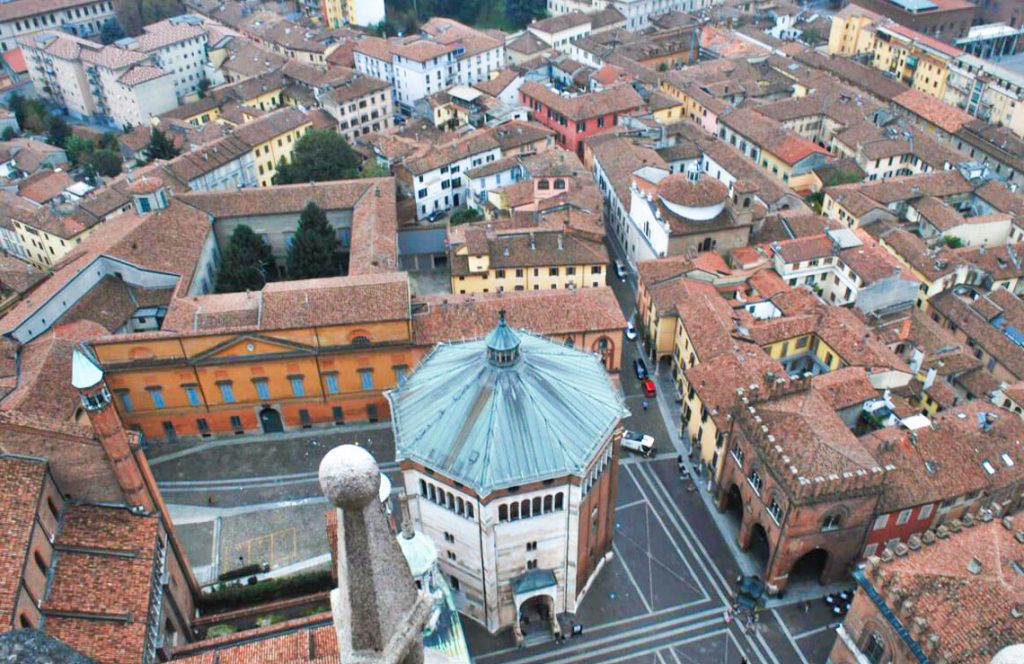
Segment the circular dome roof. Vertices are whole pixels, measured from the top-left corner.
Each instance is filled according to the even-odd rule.
[[[720,181],[712,177],[702,176],[696,181],[691,181],[686,174],[678,173],[667,176],[658,184],[658,194],[665,202],[689,208],[701,208],[722,204],[729,196],[728,188]]]

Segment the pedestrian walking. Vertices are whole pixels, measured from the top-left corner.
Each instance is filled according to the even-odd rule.
[[[648,409],[648,402],[645,398],[642,402],[642,407],[644,411],[647,411]]]

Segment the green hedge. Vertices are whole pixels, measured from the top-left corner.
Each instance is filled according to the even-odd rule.
[[[292,598],[329,590],[333,587],[330,570],[317,570],[286,577],[263,580],[253,585],[233,584],[228,585],[218,584],[213,592],[202,594],[197,603],[201,612],[205,615],[233,610],[272,601]]]

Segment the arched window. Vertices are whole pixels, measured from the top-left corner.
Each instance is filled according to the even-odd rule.
[[[564,341],[563,344],[565,347],[572,348],[574,347],[574,340],[572,336],[568,336]]]
[[[881,664],[885,655],[885,644],[881,637],[876,632],[871,632],[867,638],[864,647],[861,649],[867,660],[873,664]]]
[[[34,561],[40,572],[45,576],[47,575],[47,564],[38,550],[34,552]]]
[[[463,498],[458,497],[456,501],[456,510],[458,514],[463,515],[465,512],[465,504]]]
[[[520,508],[521,518],[530,518],[530,501],[525,499],[521,501]]]
[[[419,482],[420,490],[420,495],[422,496],[426,496],[428,495],[427,486],[424,480],[420,478]]]
[[[842,515],[838,513],[834,513],[826,516],[823,521],[822,526],[822,531],[838,530],[841,527]]]
[[[538,190],[549,190],[550,186],[549,181],[545,179],[538,180]]]
[[[749,197],[745,197],[743,201],[742,207],[745,208],[749,208],[751,203],[751,199]]]
[[[352,340],[352,345],[359,346],[366,346],[371,344],[370,339],[366,336],[361,335],[355,336]]]
[[[448,492],[447,497],[447,507],[451,510],[455,511],[455,504],[454,495]]]
[[[532,514],[537,515],[541,514],[541,497],[536,497],[532,499]]]
[[[428,496],[431,501],[437,503],[437,498],[435,486],[431,484],[432,485],[428,485],[429,496]]]
[[[752,470],[748,478],[748,482],[759,496],[763,486],[763,480],[757,470]]]
[[[513,501],[510,505],[510,520],[517,520],[520,518],[519,509],[519,503]]]
[[[543,500],[543,509],[544,513],[548,513],[552,511],[552,495],[546,495]]]
[[[474,517],[474,508],[472,503],[467,501],[466,504],[466,516],[471,519],[475,518]]]
[[[559,492],[555,496],[554,502],[556,511],[563,509],[563,493]]]
[[[34,626],[29,618],[26,614],[21,614],[19,618],[19,623],[21,628],[26,629],[30,629],[34,628]]]
[[[554,180],[554,190],[565,190],[565,183],[564,179],[559,178]]]
[[[509,517],[508,510],[508,506],[504,504],[499,506],[499,522],[503,522],[508,521]]]

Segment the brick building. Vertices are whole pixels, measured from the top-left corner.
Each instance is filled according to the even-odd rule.
[[[866,662],[914,663],[927,661],[966,664],[1011,664],[1024,658],[1024,610],[1020,601],[1024,594],[1024,580],[1019,561],[1024,553],[1024,532],[1009,516],[998,520],[999,512],[986,512],[975,518],[968,517],[928,530],[878,557],[872,556],[854,575],[859,587],[828,659],[834,664],[852,664]]]
[[[812,571],[824,584],[844,578],[860,555],[860,538],[873,519],[886,474],[805,377],[766,380],[764,389],[751,389],[738,396],[731,429],[725,435],[718,507],[742,512],[738,542],[744,550],[754,547],[767,547],[766,581],[773,592],[784,590],[792,574]]]

